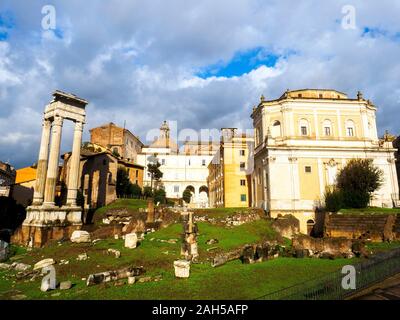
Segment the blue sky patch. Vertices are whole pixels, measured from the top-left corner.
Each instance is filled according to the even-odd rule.
[[[400,41],[400,32],[389,32],[389,31],[378,28],[363,27],[362,37],[368,37],[373,38],[384,37],[389,39],[393,41]]]
[[[2,41],[7,40],[9,35],[8,32],[11,29],[15,27],[15,22],[13,16],[10,12],[6,11],[4,12],[0,12],[0,41]]]
[[[214,76],[219,77],[227,77],[240,76],[253,70],[263,65],[269,67],[273,67],[282,56],[272,53],[261,47],[259,47],[246,51],[241,51],[237,52],[231,60],[227,63],[219,62],[215,64],[207,66],[201,69],[196,75],[202,78],[206,78]]]

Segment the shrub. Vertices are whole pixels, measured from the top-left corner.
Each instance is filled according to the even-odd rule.
[[[140,198],[142,194],[142,190],[140,186],[137,184],[131,184],[129,187],[129,195],[130,195],[135,198]]]
[[[164,189],[156,189],[154,192],[154,202],[156,205],[159,201],[160,204],[165,204],[166,202],[166,193]]]
[[[337,188],[336,188],[332,190],[328,188],[327,189],[324,194],[325,200],[325,210],[329,212],[337,212],[341,209],[343,208],[343,194],[341,190]]]
[[[145,198],[149,198],[153,197],[153,192],[151,187],[149,186],[145,186],[143,189],[143,195]]]
[[[187,188],[186,188],[183,193],[182,198],[186,203],[190,203],[190,202],[192,195],[191,191]]]
[[[368,204],[372,194],[376,190],[383,184],[383,171],[373,165],[373,161],[370,159],[352,159],[347,164],[339,173],[337,179],[337,186],[343,193],[344,206],[351,208],[365,208]]]

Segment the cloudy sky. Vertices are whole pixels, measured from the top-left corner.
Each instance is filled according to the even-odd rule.
[[[143,1],[121,0],[68,0],[50,1],[0,0],[0,160],[8,161],[18,168],[36,162],[40,137],[42,112],[55,89],[71,92],[89,101],[83,140],[89,140],[89,128],[111,121],[122,126],[126,120],[126,127],[145,141],[148,130],[159,126],[164,119],[178,121],[178,129],[187,128],[195,129],[229,127],[251,128],[250,113],[262,93],[268,99],[278,98],[286,89],[309,88],[334,88],[354,97],[359,89],[378,106],[378,126],[380,135],[386,130],[400,135],[399,115],[400,97],[400,0],[316,1],[257,0],[253,1],[211,0],[196,1],[154,0]],[[47,16],[41,12],[44,5],[53,5],[56,11],[55,29],[43,29],[42,20]],[[63,134],[62,151],[70,150],[73,124],[65,123]],[[347,20],[349,4],[355,11],[355,21]]]

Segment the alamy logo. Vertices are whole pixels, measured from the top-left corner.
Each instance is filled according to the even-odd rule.
[[[45,292],[49,290],[53,290],[56,289],[56,273],[55,269],[53,265],[52,265],[44,267],[41,271],[41,275],[46,275],[42,278],[41,287],[41,291]]]
[[[55,30],[56,28],[56,10],[54,6],[52,5],[46,5],[42,7],[41,13],[44,15],[41,22],[41,25],[44,30]]]
[[[346,5],[342,7],[342,14],[344,15],[341,22],[342,28],[347,30],[350,29],[356,29],[356,10],[354,6],[350,5]]]
[[[342,278],[342,280],[341,285],[344,290],[352,290],[356,289],[356,270],[354,266],[350,265],[345,265],[347,266],[343,266],[341,273],[346,275]]]

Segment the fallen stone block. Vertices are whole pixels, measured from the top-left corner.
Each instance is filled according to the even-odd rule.
[[[129,268],[124,268],[119,270],[103,272],[89,275],[87,279],[87,286],[95,285],[98,284],[117,280],[135,276],[138,276],[144,273],[145,271],[143,267],[127,267]]]
[[[138,238],[136,233],[130,233],[125,235],[125,244],[124,244],[126,248],[128,248],[132,249],[137,247]]]
[[[72,282],[70,281],[64,281],[60,283],[60,290],[69,290],[72,286]]]
[[[46,258],[48,259],[44,259],[38,262],[34,265],[33,270],[36,270],[41,269],[48,266],[53,265],[55,264],[55,260],[51,258]]]
[[[73,232],[71,236],[71,242],[76,243],[84,243],[91,242],[90,234],[86,231],[81,230],[77,230]]]
[[[19,271],[26,271],[30,269],[31,267],[32,266],[27,264],[14,262],[14,263],[11,264],[11,266],[14,270]]]

